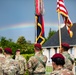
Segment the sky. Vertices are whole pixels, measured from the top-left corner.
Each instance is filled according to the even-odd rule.
[[[0,0],[0,37],[4,36],[7,39],[11,38],[15,43],[20,36],[24,36],[27,41],[29,41],[30,40],[33,44],[35,41],[35,9],[34,0]],[[56,10],[57,5],[57,1],[55,0],[44,0],[44,10],[45,8],[44,17],[44,25],[45,35],[46,39],[50,30],[51,27],[51,30],[56,30],[57,32],[58,28],[58,16]],[[76,23],[76,14],[75,16],[76,12],[75,10],[76,8],[76,0],[64,0],[65,5],[69,13],[69,16],[72,22],[75,23]],[[63,22],[62,17],[60,20],[61,25]]]

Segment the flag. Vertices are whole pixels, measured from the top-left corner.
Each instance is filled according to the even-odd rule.
[[[43,1],[41,0],[35,0],[35,15],[36,27],[36,43],[40,43],[41,45],[45,42],[44,31],[44,25],[43,12]]]
[[[36,34],[37,34],[36,37],[36,43],[40,43],[42,45],[43,44],[45,40],[44,35],[44,24],[43,17],[40,13],[40,15],[35,15],[36,19],[36,31],[37,29]]]
[[[63,20],[65,24],[67,29],[70,36],[71,38],[73,36],[73,32],[71,30],[72,25],[73,25],[69,17],[68,12],[65,6],[64,1],[65,0],[57,0],[57,12],[61,14],[63,18]]]
[[[40,15],[38,14],[43,14],[44,12],[44,7],[43,0],[35,0],[35,14]]]

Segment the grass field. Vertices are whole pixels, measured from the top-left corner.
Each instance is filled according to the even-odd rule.
[[[52,71],[52,67],[50,66],[46,66],[46,75],[50,75],[50,74]]]

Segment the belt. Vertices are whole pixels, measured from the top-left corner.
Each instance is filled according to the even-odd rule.
[[[45,72],[38,72],[36,73],[32,73],[35,74],[45,74]]]

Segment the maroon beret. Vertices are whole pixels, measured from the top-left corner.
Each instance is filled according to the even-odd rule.
[[[64,60],[65,59],[63,55],[59,53],[54,54],[51,58],[51,59],[56,58],[60,58]]]
[[[36,47],[40,49],[41,51],[42,49],[42,47],[40,43],[36,43],[35,45],[34,43],[34,47]]]
[[[61,46],[67,49],[71,48],[70,47],[68,43],[65,42],[61,44]]]
[[[10,48],[6,48],[5,47],[4,52],[11,54],[12,54],[12,49]]]
[[[20,49],[19,49],[17,50],[16,51],[16,52],[20,52]]]
[[[2,53],[2,48],[0,48],[0,53]]]
[[[0,48],[0,51],[2,51],[2,48]]]

